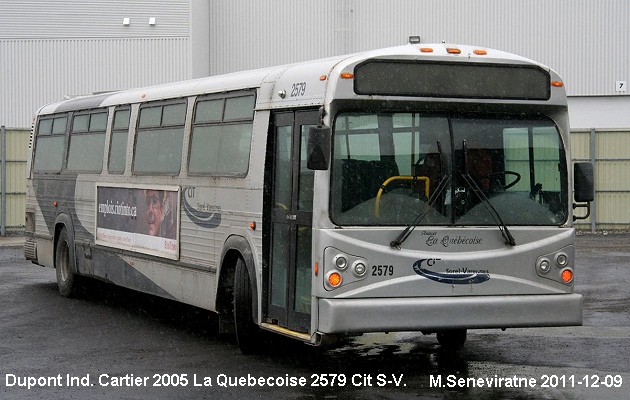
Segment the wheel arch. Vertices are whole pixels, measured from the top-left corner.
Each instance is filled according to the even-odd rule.
[[[224,244],[220,260],[219,277],[217,292],[216,306],[217,312],[221,315],[227,315],[232,313],[232,297],[236,265],[238,258],[243,259],[249,275],[252,289],[252,308],[254,321],[259,321],[258,289],[259,285],[258,275],[256,272],[255,257],[251,245],[245,237],[237,235],[233,235],[228,237]]]
[[[70,250],[73,260],[74,272],[77,273],[75,254],[74,229],[73,225],[72,220],[69,214],[65,213],[60,213],[55,220],[53,242],[53,264],[56,269],[56,260],[57,244],[61,230],[65,228],[68,236],[68,240],[72,243]]]

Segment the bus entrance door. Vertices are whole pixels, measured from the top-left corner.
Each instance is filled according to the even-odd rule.
[[[273,137],[274,145],[272,162],[270,163],[271,173],[267,175],[271,180],[271,209],[269,269],[267,302],[268,308],[268,318],[278,325],[295,331],[307,333],[310,325],[312,267],[311,263],[313,184],[314,172],[306,168],[306,149],[309,127],[318,123],[319,115],[317,111],[279,112],[274,114]]]

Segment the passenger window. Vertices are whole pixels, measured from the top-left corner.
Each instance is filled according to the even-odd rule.
[[[236,120],[253,119],[253,113],[255,102],[254,96],[246,96],[240,97],[227,98],[225,106],[224,120],[228,121],[232,120]]]
[[[247,124],[205,126],[195,127],[192,135],[189,169],[190,174],[241,175],[245,175],[248,171],[252,129],[252,123]]]
[[[65,146],[65,133],[67,121],[66,115],[57,117],[41,119],[38,126],[38,134],[36,140],[33,170],[37,172],[48,172],[57,173],[61,171],[63,165],[63,161]]]
[[[150,174],[173,175],[178,174],[181,168],[181,156],[183,144],[184,128],[187,107],[185,102],[175,103],[144,107],[140,109],[140,120],[139,127],[136,137],[133,172],[137,174]]]
[[[39,136],[46,135],[50,135],[52,131],[52,129],[53,119],[43,119],[39,121],[38,134]]]
[[[59,134],[65,134],[66,131],[67,117],[63,116],[65,117],[55,118],[53,121],[52,135]]]
[[[70,138],[67,169],[71,171],[100,173],[102,169],[105,139],[105,133],[107,121],[107,112],[97,112],[94,113],[78,115],[73,118],[73,129]]]
[[[156,107],[149,107],[141,109],[140,114],[139,128],[151,127],[155,126],[159,126],[161,122],[162,110],[162,106]]]
[[[123,109],[121,110],[116,110],[114,116],[114,122],[112,130],[108,164],[108,171],[111,173],[124,173],[126,161],[127,144],[130,115],[130,109]]]
[[[223,110],[223,98],[218,100],[200,101],[197,104],[195,114],[195,123],[210,122],[220,122],[222,118]]]
[[[107,113],[98,113],[96,114],[92,114],[90,118],[90,122],[89,131],[93,132],[96,131],[105,131],[107,126]]]
[[[83,115],[79,115],[74,117],[73,120],[73,126],[72,131],[75,132],[84,132],[88,131],[89,123],[89,114],[85,114]]]
[[[253,116],[256,97],[252,95],[221,98],[201,99],[197,101],[191,138],[188,169],[191,175],[206,175],[245,176],[248,170],[253,126]]]

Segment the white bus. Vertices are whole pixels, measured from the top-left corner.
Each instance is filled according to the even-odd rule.
[[[593,196],[592,166],[581,163],[571,165],[566,95],[561,78],[551,69],[527,59],[491,49],[445,44],[411,44],[403,46],[302,63],[79,98],[41,107],[37,115],[28,165],[25,257],[40,265],[56,268],[57,283],[62,296],[74,295],[81,279],[90,277],[217,312],[222,331],[235,330],[242,352],[256,351],[261,328],[318,345],[342,336],[373,332],[416,331],[435,333],[442,346],[462,346],[468,329],[581,325],[583,297],[573,292],[575,275],[573,219],[575,207],[587,207]]]

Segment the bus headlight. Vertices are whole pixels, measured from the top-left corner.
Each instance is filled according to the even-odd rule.
[[[348,264],[347,259],[342,255],[338,255],[334,257],[333,262],[337,269],[341,270],[345,270],[347,268]]]
[[[567,266],[568,260],[567,256],[565,254],[561,253],[559,253],[556,257],[556,262],[558,266],[562,268],[563,267]]]
[[[354,274],[358,277],[362,277],[366,275],[367,269],[364,263],[360,262],[355,262],[353,266],[353,270]]]
[[[537,259],[534,266],[537,274],[541,277],[547,279],[567,285],[572,285],[574,281],[574,259],[575,257],[573,245],[568,245],[556,251],[542,255]]]
[[[365,258],[350,254],[334,247],[328,247],[324,250],[323,277],[323,283],[324,289],[328,291],[337,290],[345,286],[350,285],[359,281],[367,278],[368,267],[369,263]]]
[[[545,274],[549,272],[550,268],[550,264],[548,260],[544,259],[539,262],[539,268],[540,272],[545,273]]]

